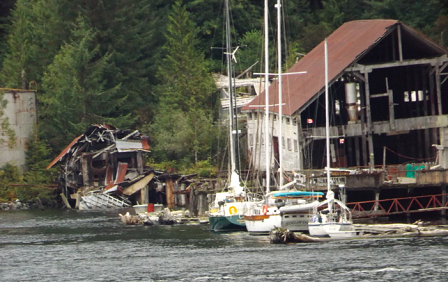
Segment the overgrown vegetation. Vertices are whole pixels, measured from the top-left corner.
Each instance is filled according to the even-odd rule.
[[[36,81],[39,101],[38,108],[40,125],[38,135],[43,146],[51,147],[53,151],[37,150],[46,153],[32,158],[51,159],[92,123],[109,122],[120,128],[138,129],[152,137],[152,156],[154,165],[178,170],[201,169],[202,164],[213,169],[221,163],[225,137],[219,133],[218,94],[215,90],[210,74],[214,72],[225,73],[224,58],[224,0],[119,0],[97,1],[73,0],[3,0],[0,5],[0,87],[22,88],[22,71],[25,75],[25,85]],[[284,11],[285,41],[284,64],[288,67],[313,48],[327,36],[345,22],[360,19],[397,19],[411,26],[437,42],[445,45],[448,26],[448,0],[284,0]],[[254,71],[262,70],[263,2],[258,0],[230,0],[232,20],[232,43],[240,46],[235,67],[237,74],[260,60]],[[46,163],[35,160],[34,165],[22,181],[48,183],[43,173]],[[270,19],[270,39],[276,41],[276,16],[275,1],[269,1]],[[3,136],[13,137],[13,132],[7,130],[8,121],[1,117],[4,102],[0,93],[0,119]],[[277,69],[275,56],[271,56],[273,72]],[[9,166],[3,172],[15,175]],[[275,44],[270,44],[270,52],[274,54]],[[10,181],[20,181],[11,176]]]
[[[58,171],[54,168],[47,170],[46,167],[50,162],[50,156],[51,150],[46,143],[39,140],[37,134],[33,134],[28,144],[28,148],[26,162],[29,170],[23,174],[19,173],[18,167],[8,164],[4,167],[0,169],[0,202],[15,201],[13,200],[19,199],[25,201],[33,200],[37,198],[44,200],[52,199],[55,197],[54,192],[55,188],[50,185],[54,183]]]

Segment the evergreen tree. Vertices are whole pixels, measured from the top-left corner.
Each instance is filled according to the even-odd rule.
[[[72,37],[69,43],[64,44],[45,74],[43,80],[44,93],[41,99],[43,105],[41,123],[46,125],[40,128],[40,132],[47,138],[54,149],[61,149],[76,136],[83,132],[90,125],[96,123],[110,123],[118,127],[127,128],[134,121],[127,116],[116,116],[117,109],[125,102],[126,98],[120,91],[120,84],[107,89],[104,74],[110,64],[110,53],[103,56],[98,56],[99,46],[94,44],[95,33],[88,27],[83,18],[79,17],[72,31]]]
[[[239,46],[243,46],[235,55],[238,59],[238,68],[244,71],[258,61],[259,62],[263,60],[262,56],[263,36],[262,32],[258,30],[253,30],[246,33],[244,37],[239,40]]]
[[[10,126],[8,117],[6,117],[5,110],[7,105],[7,101],[4,98],[4,91],[0,91],[0,151],[7,147],[12,148],[15,146],[15,142],[16,138],[15,132]]]
[[[28,170],[24,175],[24,181],[31,184],[49,184],[53,182],[57,173],[57,169],[54,167],[48,170],[46,168],[50,163],[52,159],[50,158],[52,149],[44,142],[40,141],[36,130],[32,135],[27,145],[28,149],[26,153],[26,165]]]
[[[166,34],[166,43],[163,48],[165,56],[158,69],[158,77],[162,83],[158,89],[159,101],[155,121],[151,126],[151,131],[155,142],[153,150],[159,159],[172,159],[193,161],[204,157],[208,152],[207,147],[202,147],[203,144],[208,144],[210,139],[209,133],[212,127],[211,118],[211,112],[215,101],[213,95],[213,84],[210,74],[206,71],[204,59],[195,48],[197,43],[196,30],[193,23],[189,18],[189,14],[179,1],[174,4]]]
[[[165,56],[158,69],[157,75],[161,83],[159,93],[161,94],[159,98],[162,105],[167,106],[187,112],[188,110],[202,107],[209,104],[212,85],[211,77],[206,71],[203,57],[195,47],[198,42],[196,35],[197,33],[194,24],[189,18],[189,14],[186,10],[185,6],[181,6],[180,1],[173,5],[173,11],[169,17],[170,22],[167,28],[166,43],[163,48]]]
[[[2,0],[4,1],[0,1],[0,67],[2,64],[3,58],[6,47],[7,46],[5,38],[7,33],[7,28],[9,25],[9,16],[11,11],[15,4],[16,0]]]
[[[11,15],[11,25],[8,29],[9,31],[2,69],[0,73],[0,85],[12,88],[22,88],[22,71],[26,77],[25,84],[27,88],[30,81],[35,81],[39,87],[45,69],[52,61],[59,49],[62,43],[68,38],[70,25],[72,24],[75,18],[71,12],[76,6],[75,1],[61,0],[17,0],[16,5]]]
[[[159,0],[110,0],[108,1],[88,1],[83,4],[83,13],[89,24],[97,33],[96,39],[99,46],[99,56],[111,54],[110,58],[111,66],[104,72],[107,79],[106,87],[112,87],[118,83],[122,85],[121,92],[127,97],[127,101],[118,110],[117,114],[129,114],[138,120],[137,126],[150,121],[155,102],[155,98],[151,90],[151,84],[155,84],[156,62],[165,39],[162,35],[166,15],[163,9],[168,5]]]

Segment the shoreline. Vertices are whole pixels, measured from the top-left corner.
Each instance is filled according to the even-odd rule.
[[[57,200],[55,199],[43,199],[37,198],[35,199],[26,201],[22,201],[18,199],[10,202],[0,202],[0,211],[6,211],[27,210],[40,209],[42,210],[48,208],[60,208],[60,206]]]

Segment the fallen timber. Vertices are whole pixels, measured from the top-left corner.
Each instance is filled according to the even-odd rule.
[[[321,242],[328,241],[331,239],[327,238],[318,238],[309,236],[299,232],[295,233],[288,230],[284,228],[275,228],[270,232],[269,236],[271,244],[281,244],[298,243],[302,243]]]
[[[189,211],[172,211],[168,208],[165,209],[159,212],[150,212],[138,213],[132,216],[128,211],[125,215],[119,214],[119,216],[122,222],[127,225],[162,225],[185,224],[196,225],[209,223],[208,221],[197,217],[190,217]]]
[[[313,237],[300,233],[295,233],[283,228],[276,228],[271,231],[269,236],[271,244],[309,243],[315,243],[339,240],[367,239],[390,238],[428,237],[448,236],[448,226],[446,225],[423,226],[422,221],[418,221],[413,224],[376,224],[372,225],[358,224],[355,225],[357,231],[359,231],[361,235],[352,238],[342,239],[320,238]]]

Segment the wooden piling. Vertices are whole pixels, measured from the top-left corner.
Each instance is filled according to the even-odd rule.
[[[196,206],[197,200],[195,195],[194,186],[190,185],[190,189],[189,206],[189,211],[191,216],[195,216],[197,215],[196,210]]]
[[[141,200],[141,204],[145,204],[149,203],[149,188],[147,184],[145,187],[141,189],[140,194]]]
[[[198,216],[202,216],[204,215],[206,210],[207,210],[207,200],[206,193],[201,193],[198,195],[197,208],[198,212]]]
[[[186,195],[184,194],[180,194],[178,195],[179,199],[179,206],[184,207],[186,206]],[[185,188],[186,184],[184,183],[182,183],[180,187],[180,191],[185,191],[186,187]]]
[[[60,195],[65,205],[68,209],[72,209],[72,208],[67,199],[63,193],[60,194]]]
[[[166,184],[165,189],[167,206],[168,208],[173,209],[174,207],[174,201],[173,184],[173,180],[169,178],[167,178],[165,182]]]

